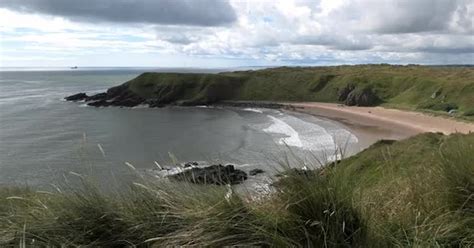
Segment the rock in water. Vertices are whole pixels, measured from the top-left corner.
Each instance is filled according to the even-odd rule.
[[[93,95],[87,98],[86,101],[91,101],[106,100],[107,98],[107,94],[105,93],[99,93],[94,95]]]
[[[86,100],[88,98],[87,94],[83,93],[76,93],[78,94],[71,95],[64,98],[65,100],[70,101],[77,101]]]
[[[109,103],[105,100],[96,100],[98,101],[94,101],[87,103],[88,106],[99,107],[105,107],[110,105],[110,103]]]
[[[147,103],[146,100],[135,93],[128,88],[128,84],[125,84],[110,88],[106,92],[100,93],[90,96],[88,96],[84,93],[80,93],[66,97],[64,98],[69,101],[74,101],[85,100],[89,106],[100,107],[110,106],[129,107],[134,107],[141,104]]]
[[[257,168],[249,171],[249,175],[254,176],[258,174],[264,173],[264,170]]]
[[[213,184],[217,185],[234,184],[239,184],[247,179],[247,174],[241,170],[235,169],[233,165],[228,165],[224,166],[220,164],[218,165],[213,165],[206,167],[198,168],[200,167],[195,167],[173,175],[170,175],[169,178],[179,181],[184,181],[193,183],[198,184]]]

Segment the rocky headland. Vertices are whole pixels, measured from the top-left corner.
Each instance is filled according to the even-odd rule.
[[[253,71],[224,72],[215,74],[195,73],[144,73],[121,85],[110,88],[105,92],[93,95],[79,93],[64,98],[69,101],[85,101],[87,105],[97,107],[115,106],[124,107],[133,107],[139,105],[147,105],[151,107],[161,107],[169,105],[187,106],[206,105],[221,105],[239,107],[280,108],[284,106],[278,102],[316,102],[337,103],[349,106],[377,106],[381,104],[407,109],[439,112],[470,119],[474,112],[472,98],[474,91],[473,70],[469,68],[431,67],[425,66],[360,65],[356,66],[275,68]]]

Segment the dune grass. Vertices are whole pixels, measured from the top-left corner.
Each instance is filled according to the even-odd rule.
[[[472,247],[474,243],[474,152],[474,134],[444,136],[440,134],[424,134],[402,141],[380,141],[364,151],[354,156],[316,170],[286,170],[274,186],[275,192],[256,201],[235,193],[230,186],[193,185],[186,183],[156,182],[138,179],[130,188],[119,193],[103,193],[85,178],[79,176],[83,186],[69,189],[56,189],[49,192],[40,191],[30,188],[0,188],[0,246],[27,247],[80,247],[133,247],[206,246],[211,247],[234,246],[295,247]]]

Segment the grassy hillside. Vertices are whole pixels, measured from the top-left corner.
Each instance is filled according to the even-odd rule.
[[[288,170],[275,186],[275,193],[257,201],[251,201],[235,193],[229,194],[229,189],[221,186],[201,186],[184,183],[177,184],[140,181],[132,185],[130,191],[112,195],[103,194],[84,179],[84,187],[70,191],[59,190],[47,192],[30,189],[4,188],[0,189],[0,246],[10,245],[69,246],[160,247],[185,245],[218,247],[237,245],[246,246],[303,247],[474,247],[474,138],[474,134],[445,136],[438,134],[423,134],[403,141],[380,141],[361,153],[334,165],[313,171],[302,171]]]
[[[367,105],[384,105],[399,108],[417,109],[446,112],[452,109],[458,109],[459,115],[474,116],[474,67],[437,67],[415,66],[365,65],[353,66],[319,67],[285,67],[253,71],[229,72],[216,74],[145,73],[127,83],[132,91],[147,99],[157,99],[166,103],[174,102],[187,103],[208,103],[223,100],[251,100],[343,102],[349,93],[353,91],[354,99],[353,104]],[[364,104],[360,100],[366,92],[373,93],[373,101]]]

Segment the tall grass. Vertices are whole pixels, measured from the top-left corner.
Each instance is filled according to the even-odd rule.
[[[0,246],[25,247],[134,247],[196,246],[216,247],[231,246],[300,247],[472,247],[474,243],[474,148],[474,134],[445,136],[434,134],[425,134],[400,142],[380,142],[357,155],[315,170],[300,170],[288,169],[274,185],[274,193],[256,202],[234,192],[230,186],[195,185],[189,183],[155,182],[140,178],[126,190],[118,193],[103,193],[83,176],[77,174],[83,186],[69,189],[55,189],[50,192],[40,191],[30,188],[0,188]]]

